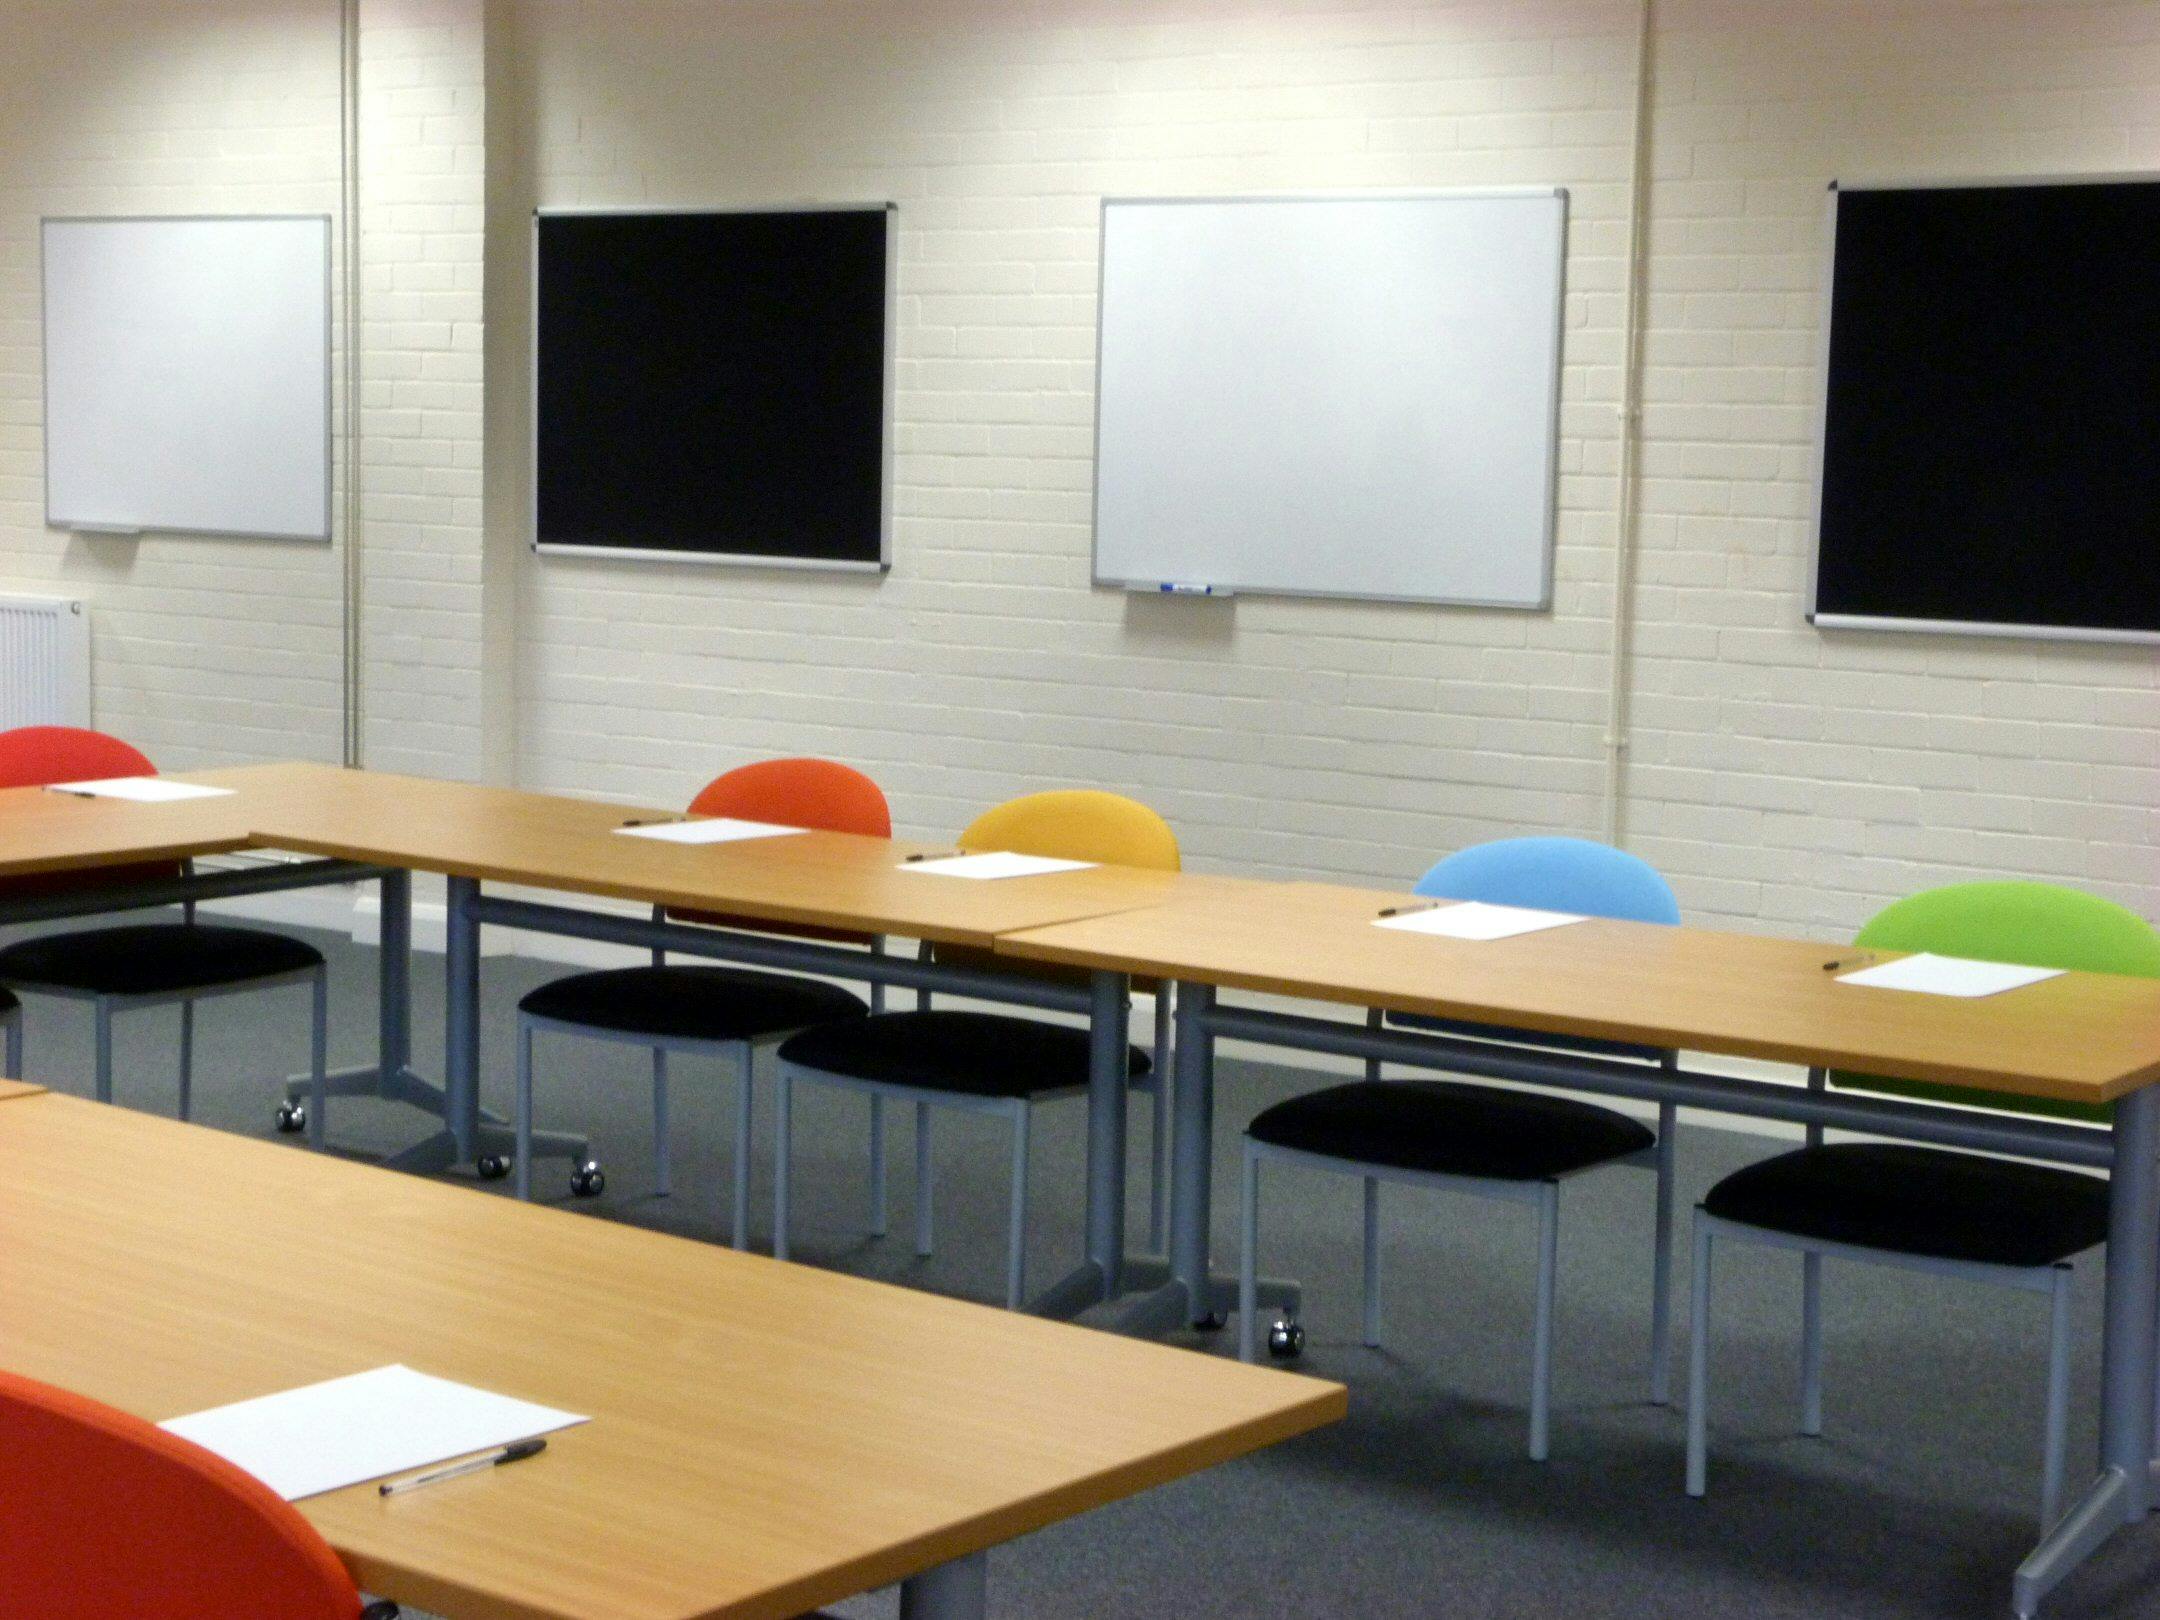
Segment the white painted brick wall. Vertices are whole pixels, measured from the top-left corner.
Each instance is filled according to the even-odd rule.
[[[819,750],[861,763],[886,785],[908,830],[945,835],[988,803],[1039,786],[1100,783],[1137,793],[1170,816],[1196,863],[1287,874],[1406,878],[1456,844],[1530,827],[1592,828],[1597,823],[1611,553],[1632,8],[1577,1],[1456,6],[994,4],[694,7],[549,4],[508,7],[495,21],[537,151],[531,193],[496,211],[492,253],[526,255],[529,206],[896,199],[901,207],[895,570],[884,580],[535,559],[525,568],[521,764],[533,785],[675,799],[723,767],[763,753]],[[1090,589],[1089,549],[1097,220],[1102,195],[1526,183],[1572,188],[1558,601],[1551,616],[1280,600],[1164,601]],[[493,405],[509,410],[527,357],[490,385]],[[498,529],[522,526],[522,503],[490,512]]]
[[[360,16],[362,406],[364,761],[371,767],[458,779],[483,775],[483,376],[486,174],[486,60],[483,0],[366,0]]]
[[[168,768],[239,759],[336,758],[340,739],[339,564],[328,546],[151,535],[138,539],[78,536],[44,527],[39,235],[40,215],[227,212],[334,212],[338,187],[338,54],[334,7],[259,0],[38,0],[8,5],[0,54],[0,588],[78,593],[93,602],[95,721],[136,741]]]
[[[1523,830],[1594,830],[1602,787],[1633,8],[1632,4],[990,4],[699,7],[552,2],[505,7],[505,41],[534,174],[517,204],[717,204],[894,197],[902,205],[897,569],[886,583],[568,562],[528,563],[520,615],[523,772],[537,786],[673,797],[735,760],[782,750],[822,750],[861,762],[889,785],[908,830],[940,834],[1002,795],[1062,781],[1122,786],[1162,806],[1201,865],[1400,881],[1463,841]],[[1667,0],[1660,6],[1641,556],[1627,817],[1631,843],[1673,875],[1692,917],[1741,926],[1840,932],[1907,889],[1974,873],[2016,872],[2082,883],[2159,914],[2160,703],[2150,651],[1817,634],[1802,622],[1826,182],[1832,177],[2113,169],[2160,163],[2160,7],[1944,0]],[[1549,618],[1357,604],[1152,601],[1087,588],[1095,206],[1101,194],[1555,181],[1573,190],[1557,607]],[[491,251],[525,256],[523,215],[498,210]],[[524,386],[521,346],[492,390],[498,411]],[[497,532],[522,530],[522,502],[490,513]]]
[[[1977,5],[1948,0],[1807,0],[1771,7],[1726,0],[1665,0],[1658,48],[1642,590],[1629,815],[1636,848],[1679,878],[1690,910],[1780,930],[1844,931],[1900,892],[1966,876],[2015,873],[2081,885],[2160,916],[2160,696],[2153,650],[1812,631],[1804,622],[1829,181],[2135,170],[2160,168],[2160,6],[2071,4]]]

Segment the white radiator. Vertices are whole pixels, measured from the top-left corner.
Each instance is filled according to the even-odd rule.
[[[39,724],[88,726],[91,717],[89,623],[86,605],[78,600],[29,596],[0,596],[0,730]]]

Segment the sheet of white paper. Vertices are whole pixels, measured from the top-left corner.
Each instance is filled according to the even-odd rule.
[[[1040,875],[1085,869],[1097,863],[1001,852],[958,856],[904,863],[900,870],[912,872],[980,880],[988,880]]]
[[[293,1500],[407,1471],[582,1423],[588,1419],[392,1365],[167,1421],[159,1426],[205,1447],[263,1481],[285,1499]]]
[[[716,844],[801,834],[806,829],[725,817],[618,826],[614,831],[622,835],[684,845]]]
[[[1920,953],[1839,976],[1838,983],[1962,998],[1981,998],[2060,976],[2062,970],[1967,959]]]
[[[1471,901],[1457,903],[1375,920],[1378,927],[1470,941],[1493,941],[1584,921],[1579,915]]]
[[[229,788],[190,783],[154,777],[122,777],[51,785],[51,790],[77,796],[114,799],[142,803],[163,803],[226,796],[236,791]]]

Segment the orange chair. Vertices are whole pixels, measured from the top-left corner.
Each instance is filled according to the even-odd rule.
[[[0,985],[93,1003],[95,1023],[95,1095],[108,1103],[112,1097],[112,1018],[120,1010],[178,1002],[181,1011],[179,1113],[184,1120],[191,1111],[194,1003],[203,998],[288,984],[307,984],[312,993],[311,1077],[319,1078],[325,1070],[327,971],[323,953],[302,941],[268,930],[198,923],[190,901],[180,923],[151,923],[37,934],[0,950]],[[115,777],[155,775],[151,761],[132,745],[102,733],[78,728],[37,726],[0,732],[0,787],[27,787]],[[116,885],[176,877],[186,870],[184,862],[100,869],[96,874],[0,879],[0,900],[52,893],[88,882]],[[20,1070],[20,1030],[9,1029],[7,1048],[10,1068]],[[314,1122],[314,1144],[321,1146],[320,1119]]]
[[[62,1620],[142,1620],[154,1616],[215,1616],[222,1620],[395,1620],[397,1606],[383,1602],[366,1608],[347,1570],[304,1517],[265,1485],[217,1456],[138,1418],[77,1395],[9,1373],[0,1372],[0,1570],[0,1615]]]
[[[803,976],[714,965],[672,965],[656,950],[650,966],[589,972],[558,979],[528,994],[519,1005],[515,1173],[519,1197],[530,1197],[533,1038],[537,1032],[551,1031],[648,1047],[652,1055],[656,1192],[664,1196],[671,1190],[668,1057],[672,1051],[709,1052],[734,1057],[738,1073],[731,1242],[740,1249],[747,1241],[753,1100],[752,1073],[757,1046],[811,1025],[865,1016],[865,1000],[832,984]],[[877,837],[890,836],[890,814],[883,793],[871,779],[846,765],[815,758],[789,758],[746,765],[715,779],[691,801],[690,812]],[[721,928],[845,940],[880,950],[877,940],[702,913],[684,913],[674,918]],[[591,1196],[606,1184],[598,1166],[588,1162],[573,1173],[573,1192]]]

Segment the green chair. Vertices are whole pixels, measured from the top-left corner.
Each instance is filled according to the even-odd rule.
[[[2072,1257],[2106,1241],[2110,1190],[2103,1179],[2073,1171],[1909,1144],[1845,1143],[1825,1146],[1820,1126],[1810,1128],[1807,1146],[1746,1168],[1717,1183],[1696,1211],[1686,1490],[1699,1498],[1706,1491],[1708,1310],[1713,1240],[1726,1239],[1797,1250],[1803,1257],[1803,1434],[1822,1433],[1821,1266],[1826,1255],[1946,1275],[2048,1295],[2052,1309],[2041,1522],[2052,1526],[2061,1504],[2067,1407],[2068,1293]],[[1962,883],[1910,896],[1879,913],[1856,937],[1859,945],[1885,951],[1921,952],[2080,971],[2160,977],[2160,935],[2144,919],[2114,903],[2066,888],[2031,881]],[[2108,1109],[1863,1075],[1814,1073],[1809,1083],[2104,1124]]]

